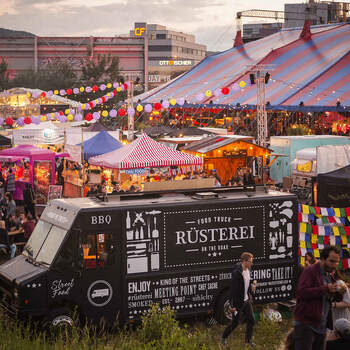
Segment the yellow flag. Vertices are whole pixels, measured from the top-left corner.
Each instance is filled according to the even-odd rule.
[[[334,225],[333,230],[335,236],[340,236],[339,228],[336,226],[335,227]]]
[[[307,227],[306,223],[300,223],[300,232],[302,233],[306,233]]]
[[[300,241],[300,248],[306,248],[306,242],[304,241]]]
[[[314,257],[316,258],[320,258],[320,253],[319,249],[315,249],[314,252]]]
[[[309,208],[309,206],[307,205],[302,204],[302,213],[305,214],[309,214],[310,213]]]

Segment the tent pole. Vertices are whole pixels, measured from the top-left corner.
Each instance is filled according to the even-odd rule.
[[[84,135],[83,128],[81,128],[82,141],[81,152],[82,169],[82,182],[81,193],[81,197],[83,197],[84,193],[84,177],[85,173],[84,160],[84,140],[83,133]]]

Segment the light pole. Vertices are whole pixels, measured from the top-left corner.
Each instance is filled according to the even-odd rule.
[[[131,111],[133,107],[134,86],[134,81],[132,80],[129,81],[130,85],[130,86],[128,90],[128,134],[127,138],[129,142],[133,141],[134,135],[134,115]]]

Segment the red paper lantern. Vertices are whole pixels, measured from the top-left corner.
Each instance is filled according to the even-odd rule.
[[[46,95],[46,94],[47,93],[43,92],[39,95],[44,98]]]
[[[7,117],[5,121],[6,124],[10,126],[13,125],[14,122],[12,118],[8,117]]]
[[[59,115],[62,115],[60,116],[64,115],[64,112],[63,111],[59,111]]]
[[[128,88],[128,84],[124,83],[123,85],[125,90],[129,89]]]
[[[106,98],[103,96],[101,99],[103,104],[104,103],[106,102]]]
[[[90,102],[88,103],[90,107],[91,108],[95,107],[94,106],[93,102]]]
[[[126,110],[124,108],[120,108],[118,111],[118,115],[122,117],[126,115]]]
[[[116,96],[117,92],[115,89],[111,92],[113,92],[114,96]]]
[[[66,90],[67,94],[68,95],[72,95],[73,92],[72,89],[68,89]]]
[[[96,92],[98,91],[98,86],[96,85],[95,84],[92,88],[93,91]]]
[[[223,87],[221,90],[222,94],[227,95],[228,95],[230,91],[228,87]]]
[[[85,118],[87,121],[91,121],[93,118],[92,114],[91,113],[87,113],[89,114],[86,114]]]
[[[25,119],[24,117],[24,123],[27,124],[31,124],[32,121],[30,117],[26,117]]]
[[[157,102],[159,103],[154,103],[154,106],[153,106],[155,110],[159,111],[159,109],[160,111],[162,107],[161,103]]]

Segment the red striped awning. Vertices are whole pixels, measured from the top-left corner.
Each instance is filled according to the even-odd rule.
[[[174,150],[154,140],[145,134],[143,135],[128,145],[114,151],[98,156],[90,158],[88,163],[95,165],[118,169],[130,169],[152,167],[177,166],[196,165],[203,165],[203,158],[194,156]]]

